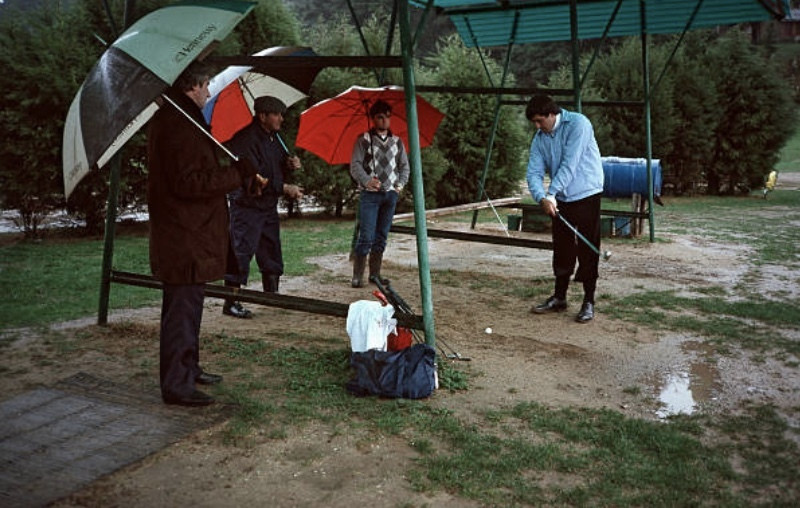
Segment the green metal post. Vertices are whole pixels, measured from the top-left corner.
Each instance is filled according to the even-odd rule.
[[[578,27],[577,4],[577,0],[570,0],[570,24],[571,36],[572,58],[572,67],[573,83],[575,107],[578,112],[582,112],[581,82],[580,71],[580,59],[579,38]]]
[[[412,43],[412,47],[416,47],[417,41],[425,26],[428,15],[432,9],[435,0],[429,0],[425,6],[422,17],[419,22],[416,30],[413,37]]]
[[[651,96],[654,95],[666,73],[667,69],[672,61],[676,53],[687,33],[691,28],[696,17],[702,5],[704,0],[698,0],[698,1],[681,34],[675,44],[669,57],[665,63],[659,76],[656,81],[652,86],[651,92]]]
[[[607,39],[608,33],[612,26],[621,7],[623,0],[618,0],[607,23],[603,33],[591,58],[586,68],[580,81],[580,88],[581,90],[588,77],[595,61],[597,57],[601,52],[603,44]]]
[[[101,279],[98,310],[98,325],[107,325],[110,291],[110,278],[113,262],[114,243],[121,169],[120,154],[116,153],[110,161],[109,192],[107,202],[103,256],[101,270]],[[123,29],[127,28],[135,10],[135,0],[126,0],[124,10]],[[107,1],[104,1],[108,17],[116,36],[118,36],[111,11]]]
[[[485,183],[491,161],[493,146],[499,122],[499,118],[502,101],[502,94],[497,94],[494,112],[493,122],[488,140],[483,170],[479,182],[479,186],[476,201],[481,201],[485,195],[488,201],[489,198],[485,190]],[[511,37],[508,44],[505,63],[501,80],[500,86],[502,89],[505,85],[510,65],[510,61],[519,19],[519,12],[516,12]],[[479,210],[473,211],[471,223],[471,229],[475,229],[477,221]],[[486,71],[491,83],[491,76],[487,67]],[[478,48],[479,53],[481,48]]]
[[[423,320],[427,344],[435,347],[435,331],[433,309],[432,287],[428,257],[427,230],[425,216],[425,205],[416,100],[415,79],[413,64],[413,52],[408,4],[408,0],[397,0],[399,8],[399,20],[401,39],[401,53],[403,64],[403,75],[408,129],[409,149],[409,160],[413,185],[414,209],[420,286],[423,312]]]
[[[112,270],[116,219],[121,168],[120,156],[117,154],[112,157],[110,164],[111,171],[110,175],[104,236],[104,244],[101,273],[101,283],[99,300],[98,319],[98,325],[103,325],[107,324],[110,290],[110,275]]]
[[[650,242],[655,242],[654,225],[654,212],[652,162],[651,112],[651,101],[649,71],[649,54],[647,32],[646,0],[640,0],[640,20],[641,26],[643,87],[645,108],[646,151],[647,182],[648,188],[649,238]]]
[[[371,56],[370,50],[357,15],[353,6],[351,0],[347,0],[347,4],[361,41],[366,54],[366,55]],[[379,69],[373,68],[373,72],[378,83],[382,82],[381,81],[381,75]]]

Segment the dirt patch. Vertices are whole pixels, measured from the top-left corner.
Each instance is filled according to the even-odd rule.
[[[472,362],[457,362],[457,367],[470,373],[471,389],[457,393],[438,392],[426,403],[447,408],[468,421],[485,410],[533,401],[550,406],[610,407],[629,416],[654,419],[671,411],[733,411],[745,399],[788,407],[800,407],[800,374],[784,362],[762,357],[756,363],[747,351],[721,356],[699,336],[657,332],[609,317],[607,305],[612,298],[652,291],[672,290],[689,297],[708,287],[751,286],[753,291],[770,293],[763,282],[746,276],[753,270],[746,245],[716,243],[702,236],[659,234],[659,243],[614,240],[603,246],[614,252],[610,261],[601,264],[596,319],[588,325],[573,322],[581,289],[571,287],[569,312],[536,317],[527,311],[551,290],[550,251],[433,239],[429,244],[429,261],[436,280],[433,290],[437,336]],[[441,492],[432,497],[412,491],[402,473],[416,455],[409,443],[398,437],[366,438],[358,433],[335,432],[321,423],[294,429],[283,439],[256,438],[251,449],[231,448],[220,443],[221,426],[204,431],[98,481],[54,506],[139,506],[194,505],[349,506],[365,502],[383,505],[471,506],[464,500]],[[59,325],[58,332],[27,330],[7,333],[2,363],[10,374],[0,377],[0,388],[7,397],[85,371],[109,380],[157,393],[158,308],[112,313],[113,328],[97,328],[90,319]],[[255,319],[242,321],[222,316],[219,301],[207,300],[202,331],[204,339],[219,334],[253,337],[286,346],[286,330],[306,333],[335,348],[348,346],[343,319],[265,308],[254,308]],[[346,254],[315,258],[321,270],[309,277],[284,277],[281,288],[282,293],[342,302],[371,299],[372,288],[349,289],[350,266]],[[421,308],[415,239],[397,234],[391,237],[385,271],[400,294],[415,308]],[[761,272],[783,278],[778,298],[800,294],[800,276],[789,267],[761,266]],[[536,297],[522,298],[506,289],[507,286],[532,287]],[[214,356],[204,349],[200,355],[208,369],[214,371]],[[667,399],[668,391],[690,399],[687,406]],[[502,234],[499,224],[486,224],[480,232]],[[436,222],[435,226],[466,230],[466,225]],[[546,239],[529,233],[516,232],[511,234]],[[778,184],[787,185],[791,174],[786,174]]]

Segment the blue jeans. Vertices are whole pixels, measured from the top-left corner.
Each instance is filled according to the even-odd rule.
[[[357,256],[366,256],[371,252],[382,253],[385,249],[398,197],[398,193],[394,191],[361,191],[359,207],[359,231],[355,251]]]

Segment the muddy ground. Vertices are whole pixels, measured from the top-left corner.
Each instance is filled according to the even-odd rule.
[[[484,410],[532,400],[552,407],[573,406],[613,408],[629,416],[656,420],[674,412],[730,412],[746,399],[789,408],[800,406],[800,373],[797,368],[743,351],[720,355],[699,336],[654,331],[606,316],[609,297],[670,288],[689,296],[707,287],[744,285],[752,292],[796,301],[800,296],[800,275],[779,267],[761,266],[761,277],[746,277],[753,269],[748,245],[716,243],[699,233],[682,235],[659,233],[659,243],[620,239],[605,243],[613,257],[601,265],[596,319],[587,325],[573,322],[580,303],[580,288],[570,288],[570,311],[556,315],[534,316],[527,311],[540,298],[525,300],[504,294],[501,281],[528,281],[549,288],[550,251],[432,239],[428,247],[433,274],[449,271],[448,278],[463,278],[461,282],[433,286],[436,333],[453,349],[473,360],[456,365],[470,374],[470,390],[454,393],[438,391],[426,403],[451,409],[466,420]],[[472,506],[471,502],[442,493],[431,496],[412,491],[402,473],[416,453],[402,437],[382,437],[369,441],[319,425],[292,429],[284,439],[256,438],[246,450],[221,444],[222,424],[203,431],[100,480],[55,506],[352,506],[362,503],[384,506]],[[143,390],[157,390],[158,308],[112,313],[111,328],[99,332],[90,319],[59,325],[60,332],[84,338],[78,351],[62,351],[42,344],[43,332],[31,331],[18,335],[13,345],[4,350],[4,362],[14,362],[16,375],[0,379],[0,388],[7,397],[82,371]],[[341,347],[349,344],[342,319],[257,307],[253,320],[236,320],[222,315],[219,301],[206,300],[202,337],[223,333],[286,345],[285,329],[341,338]],[[331,255],[314,260],[322,269],[307,277],[284,277],[281,293],[346,302],[371,298],[371,288],[349,289],[349,263],[346,255]],[[416,268],[416,247],[414,238],[396,234],[390,240],[385,271],[401,295],[416,308],[421,308]],[[488,274],[501,283],[470,286],[473,273]],[[435,219],[428,226],[466,229],[464,225]],[[215,371],[214,355],[200,351],[207,370]],[[483,231],[502,234],[497,223],[480,226]],[[782,186],[797,185],[796,174],[786,174]],[[800,329],[786,331],[800,341]]]

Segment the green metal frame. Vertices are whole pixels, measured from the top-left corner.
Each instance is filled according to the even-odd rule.
[[[396,66],[396,58],[388,56],[392,41],[395,15],[400,28],[401,56],[409,133],[409,159],[412,175],[414,203],[414,215],[421,293],[423,326],[428,344],[435,345],[434,310],[427,241],[428,233],[425,218],[424,194],[416,101],[416,87],[413,63],[415,45],[429,13],[435,5],[435,0],[418,0],[412,3],[424,6],[424,12],[414,34],[411,29],[409,6],[412,0],[394,0],[392,28],[386,44],[386,57],[371,57],[369,63],[357,57],[343,58],[318,58],[317,65],[324,60],[328,66],[362,66],[374,68],[379,83],[383,78],[376,68]],[[650,85],[647,17],[646,12],[647,0],[639,0],[641,33],[644,101],[608,101],[601,103],[582,100],[581,91],[596,55],[592,57],[582,78],[579,67],[578,42],[580,37],[577,10],[578,0],[569,0],[573,67],[573,90],[553,90],[549,93],[568,92],[574,95],[576,108],[580,111],[583,105],[644,105],[649,203],[650,242],[655,240],[653,208],[652,144],[651,133],[651,98],[672,59],[671,55],[654,86]],[[111,282],[129,283],[112,277],[113,251],[121,163],[118,155],[112,159],[106,222],[98,318],[98,324],[107,324],[108,304]],[[526,94],[533,91],[524,89],[508,89],[504,87],[513,43],[516,38],[516,16],[500,87],[490,89],[459,87],[449,89],[449,93],[492,93],[496,95],[495,117],[480,185],[482,195],[501,105],[517,103],[501,99],[505,93]],[[523,5],[501,2],[489,8],[481,7],[483,11],[547,6],[550,2],[532,2]],[[251,57],[217,58],[217,64],[246,65],[255,63]],[[704,0],[699,0],[673,52],[673,56],[685,34],[691,27]],[[617,4],[606,25],[602,38],[607,36],[623,0],[617,0]],[[302,65],[298,58],[291,60],[273,59],[272,64],[278,66]],[[347,1],[368,54],[368,48],[350,0]],[[129,13],[133,12],[134,0],[126,0],[125,10],[126,26]],[[445,9],[444,13],[450,15],[468,13],[468,9]],[[419,88],[432,91],[433,86]],[[543,93],[549,90],[537,89]]]
[[[413,65],[413,41],[410,25],[410,18],[407,0],[396,0],[399,10],[398,20],[400,25],[401,45],[401,55],[403,62],[404,91],[406,102],[409,148],[409,161],[413,186],[415,227],[417,232],[416,236],[420,286],[421,290],[422,312],[426,339],[426,343],[435,348],[435,335],[434,312],[427,239],[427,227],[425,217],[425,196],[424,192],[416,101],[415,76]]]
[[[503,92],[496,94],[496,99],[494,111],[494,117],[487,144],[483,170],[479,182],[478,190],[476,201],[481,201],[485,195],[487,200],[491,200],[485,190],[485,183],[491,161],[492,152],[499,122],[500,109],[503,104]],[[519,15],[517,12],[512,27],[512,33],[506,50],[506,54],[500,86],[501,90],[505,85],[510,64],[516,31],[518,26]],[[481,50],[476,46],[477,51],[480,56],[491,85],[494,86],[491,74],[485,62]],[[472,217],[471,224],[471,229],[474,229],[476,225],[479,211],[475,210]]]

